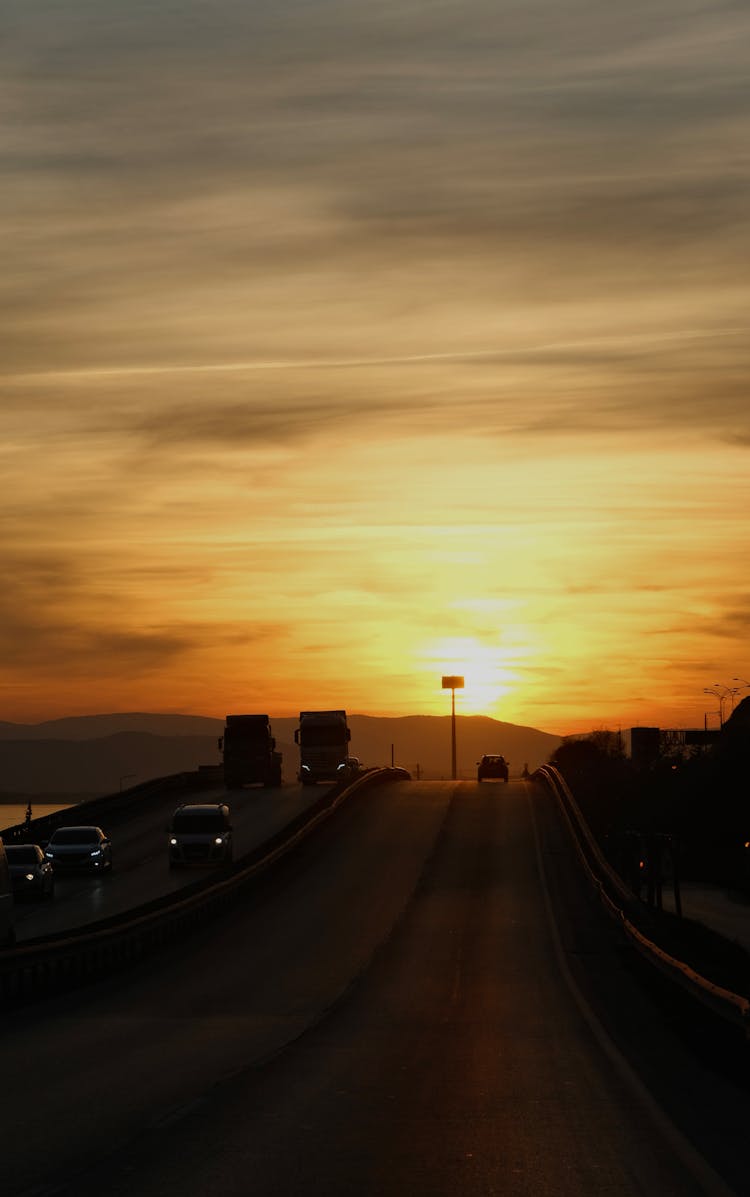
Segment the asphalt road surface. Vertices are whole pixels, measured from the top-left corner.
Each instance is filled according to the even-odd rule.
[[[743,1156],[750,1111],[747,1092],[716,1073],[686,1047],[623,961],[621,948],[580,884],[575,862],[550,797],[530,785],[416,782],[392,785],[356,798],[230,914],[120,978],[6,1018],[1,1032],[5,1098],[0,1143],[6,1193],[18,1194],[267,1197],[522,1195],[526,1197],[685,1197],[750,1193]]]
[[[55,896],[51,901],[22,901],[16,903],[16,931],[19,944],[40,936],[58,934],[128,910],[163,895],[176,892],[208,873],[206,868],[169,870],[166,827],[177,805],[181,803],[227,803],[230,807],[233,829],[235,859],[267,840],[320,797],[327,787],[303,787],[297,783],[277,788],[248,787],[228,793],[223,787],[199,790],[192,794],[150,796],[133,802],[132,806],[102,821],[103,830],[112,838],[114,869],[100,876],[83,874],[59,874],[56,879]]]

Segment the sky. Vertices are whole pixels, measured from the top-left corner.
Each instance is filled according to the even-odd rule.
[[[104,711],[292,714],[315,707],[385,715],[448,713],[443,674],[465,676],[455,709],[565,734],[601,727],[714,725],[750,682],[750,335],[750,8],[722,0],[652,0],[619,6],[599,0],[142,0],[5,0],[0,54],[3,268],[0,274],[0,719],[21,722]]]

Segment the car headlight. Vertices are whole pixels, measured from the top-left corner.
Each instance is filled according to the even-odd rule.
[[[30,882],[34,880],[34,874],[32,873],[27,873],[25,877],[26,880]]]
[[[224,844],[225,840],[223,836],[217,836],[214,841],[215,845],[220,845]]]
[[[176,846],[178,842],[176,837],[170,837],[169,841],[170,845],[175,846]]]

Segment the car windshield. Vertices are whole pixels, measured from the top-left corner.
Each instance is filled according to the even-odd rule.
[[[185,812],[179,812],[174,815],[173,822],[173,831],[177,833],[197,834],[223,831],[225,827],[223,816],[218,812],[203,812],[194,814]]]
[[[58,830],[54,833],[50,842],[55,845],[68,845],[96,843],[99,839],[99,835],[96,829],[92,828],[69,828]]]
[[[38,857],[35,848],[32,846],[17,845],[19,846],[7,845],[6,852],[9,864],[34,864],[38,863]]]
[[[308,726],[303,725],[301,733],[301,743],[307,747],[334,747],[346,742],[343,724],[337,723],[332,725]]]

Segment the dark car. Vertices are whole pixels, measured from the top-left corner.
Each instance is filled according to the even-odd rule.
[[[53,866],[46,858],[41,847],[35,844],[8,844],[5,848],[13,894],[17,897],[44,898],[52,898],[54,894],[55,882]]]
[[[12,946],[16,940],[14,921],[14,901],[6,853],[1,837],[0,839],[0,946]]]
[[[168,834],[169,864],[171,869],[194,865],[231,864],[233,851],[233,836],[229,809],[226,804],[187,804],[181,806],[174,812]]]
[[[354,779],[358,777],[362,771],[362,767],[359,758],[352,756],[347,756],[337,768],[337,776]]]
[[[507,783],[509,775],[509,763],[502,755],[488,754],[484,754],[478,764],[477,780],[480,782],[486,778],[502,780]]]
[[[67,826],[56,829],[45,847],[45,858],[52,862],[56,874],[65,871],[86,871],[94,873],[108,872],[112,871],[112,847],[110,839],[98,826]]]

